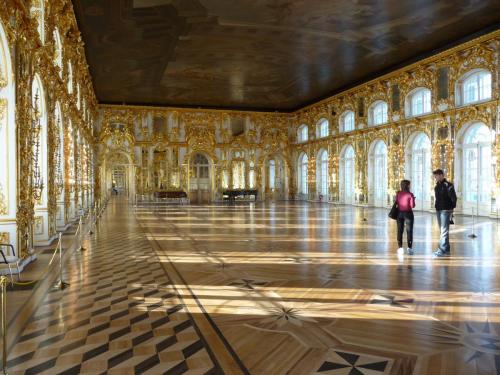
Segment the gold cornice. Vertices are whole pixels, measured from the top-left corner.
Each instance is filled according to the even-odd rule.
[[[98,104],[98,109],[125,110],[130,110],[152,112],[156,111],[168,113],[166,112],[202,113],[215,113],[223,115],[224,114],[236,114],[247,115],[251,114],[264,116],[267,115],[290,115],[290,113],[284,112],[278,112],[272,111],[272,112],[244,110],[216,109],[192,108],[187,108],[171,106],[167,106],[163,107],[159,106],[125,105]]]

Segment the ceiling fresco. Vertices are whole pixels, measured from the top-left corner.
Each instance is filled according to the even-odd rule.
[[[422,57],[436,50],[497,27],[500,20],[498,2],[485,0],[373,0],[92,0],[72,0],[82,35],[97,97],[101,103],[232,108],[287,111],[296,109],[353,85],[375,77],[397,66]]]

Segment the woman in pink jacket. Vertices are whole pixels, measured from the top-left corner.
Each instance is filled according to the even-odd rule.
[[[415,207],[415,197],[410,190],[410,180],[401,180],[401,190],[397,192],[396,198],[397,206],[399,211],[397,221],[397,230],[398,252],[399,254],[404,253],[404,249],[402,246],[402,241],[404,228],[406,225],[407,241],[408,246],[406,251],[408,255],[413,255],[412,243],[413,241],[413,231],[414,217],[412,209]]]

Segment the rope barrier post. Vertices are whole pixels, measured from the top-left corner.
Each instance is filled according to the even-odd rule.
[[[2,338],[3,349],[2,354],[2,374],[7,375],[7,314],[6,310],[7,288],[7,276],[0,276],[1,300],[1,316]]]
[[[475,225],[475,221],[474,208],[472,208],[472,232],[468,237],[472,239],[477,238],[477,234],[476,236],[474,229]]]
[[[62,233],[59,233],[59,273],[60,273],[59,277],[59,281],[58,288],[62,290],[71,284],[65,282],[63,278],[63,268],[62,249]]]
[[[94,233],[93,230],[93,225],[94,221],[92,219],[93,216],[92,213],[94,209],[94,208],[91,207],[89,211],[89,224],[90,228],[89,231],[89,235],[92,235]],[[95,217],[95,212],[94,215]]]
[[[80,216],[79,225],[78,230],[79,228],[79,234],[78,238],[80,243],[79,250],[80,251],[86,251],[86,249],[83,244],[84,237],[83,228],[83,223],[82,216]]]

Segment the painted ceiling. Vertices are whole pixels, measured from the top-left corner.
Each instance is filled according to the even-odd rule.
[[[98,100],[102,103],[228,108],[287,111],[296,109],[449,46],[494,29],[500,20],[499,2],[486,0],[372,0],[73,0]]]

